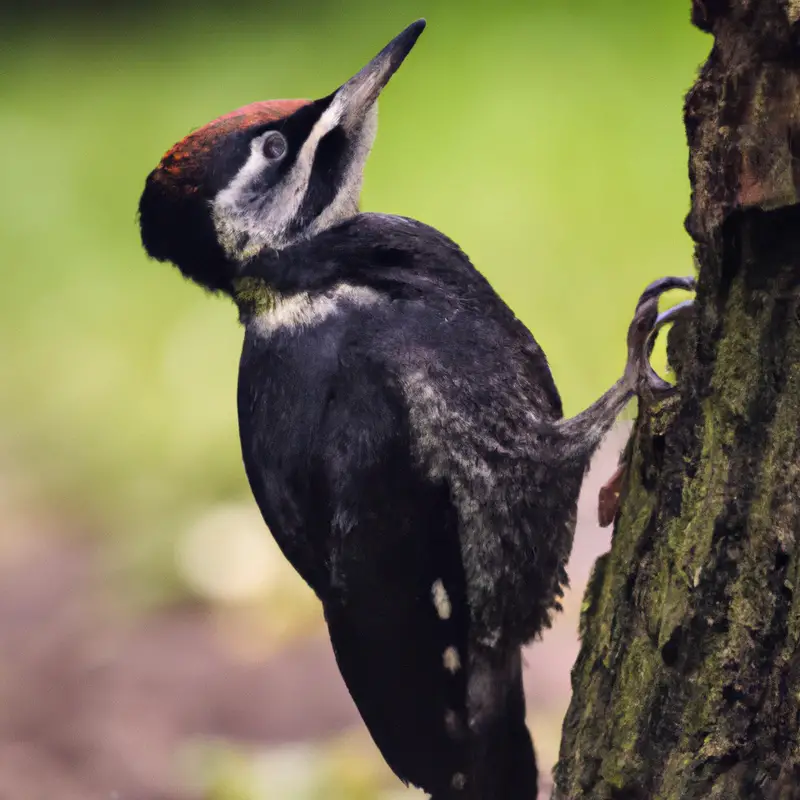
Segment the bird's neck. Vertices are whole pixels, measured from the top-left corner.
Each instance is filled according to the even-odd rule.
[[[242,262],[231,266],[237,277],[233,279],[231,293],[238,304],[261,305],[272,303],[275,296],[285,295],[305,291],[323,290],[350,276],[361,266],[372,261],[371,254],[380,242],[382,233],[376,225],[375,218],[384,219],[378,215],[359,214],[317,234],[298,239],[279,249],[266,246]]]
[[[285,301],[343,290],[363,294],[364,290],[401,296],[408,292],[417,295],[423,290],[416,286],[432,268],[472,274],[469,262],[457,246],[437,231],[414,220],[382,214],[362,213],[312,237],[299,240],[280,250],[265,248],[236,268],[237,276],[232,282],[231,292],[243,319],[272,312]],[[431,292],[434,284],[426,281],[425,290]]]
[[[233,280],[231,295],[239,311],[240,321],[245,325],[247,320],[269,313],[274,309],[278,301],[279,294],[269,283],[265,278],[253,277],[242,277]]]
[[[358,239],[346,235],[340,236],[327,229],[318,234],[297,240],[279,249],[266,247],[236,266],[237,277],[231,282],[231,294],[239,310],[240,320],[244,323],[259,318],[263,319],[285,305],[331,289],[344,282],[351,283],[353,278],[346,266],[352,262],[353,248],[359,246]],[[347,220],[341,227],[348,227],[353,220]]]

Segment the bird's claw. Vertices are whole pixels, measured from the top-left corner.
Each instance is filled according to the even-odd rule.
[[[628,366],[626,376],[631,388],[643,403],[651,403],[655,400],[667,398],[676,391],[676,387],[663,380],[654,370],[649,360],[659,329],[693,312],[694,300],[684,301],[659,314],[657,301],[664,292],[678,288],[690,291],[696,287],[694,278],[667,277],[654,282],[647,287],[639,298],[634,316],[628,331]],[[622,462],[611,478],[600,488],[598,496],[598,523],[602,528],[612,524],[619,508],[622,489],[628,465]]]
[[[661,295],[667,291],[674,289],[682,289],[688,291],[694,291],[697,282],[693,276],[669,276],[655,281],[648,285],[642,293],[637,303],[637,310],[649,301],[654,300],[657,302]]]
[[[666,325],[691,313],[694,305],[694,300],[684,301],[659,314],[658,309],[658,302],[660,295],[667,291],[678,288],[690,291],[695,288],[695,280],[691,277],[667,277],[654,282],[645,289],[639,299],[634,317],[628,332],[629,367],[632,371],[630,378],[632,387],[641,401],[650,402],[667,397],[676,391],[675,387],[661,378],[652,367],[649,359],[658,331]]]

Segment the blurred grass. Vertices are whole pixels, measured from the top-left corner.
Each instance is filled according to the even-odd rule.
[[[6,191],[0,195],[0,254],[5,278],[0,303],[0,362],[2,366],[0,461],[35,478],[40,502],[100,535],[157,599],[181,591],[172,556],[175,541],[209,505],[248,496],[238,451],[234,388],[241,335],[232,306],[185,284],[173,269],[146,260],[139,244],[134,212],[145,176],[168,147],[192,128],[240,104],[269,97],[323,95],[342,83],[412,18],[427,15],[430,27],[383,97],[379,136],[366,176],[364,208],[412,215],[443,230],[461,244],[533,331],[549,356],[568,413],[576,413],[615,380],[623,363],[625,328],[639,289],[653,277],[691,271],[691,246],[681,226],[689,202],[681,100],[709,43],[688,24],[688,3],[646,4],[576,1],[481,3],[297,4],[280,9],[223,5],[107,17],[56,18],[6,30],[0,56],[0,166]]]
[[[423,793],[403,788],[386,765],[376,754],[375,747],[363,729],[345,732],[324,742],[289,743],[279,747],[254,749],[224,741],[205,740],[189,741],[184,747],[183,770],[190,782],[196,784],[202,796],[208,800],[275,800],[286,798],[294,800],[392,800],[423,800]]]

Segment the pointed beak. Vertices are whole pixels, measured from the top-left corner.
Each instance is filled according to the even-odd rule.
[[[377,99],[379,94],[402,63],[416,42],[426,25],[425,19],[420,19],[410,25],[381,50],[366,66],[337,90],[333,102],[340,112],[339,122],[347,130],[362,121]]]

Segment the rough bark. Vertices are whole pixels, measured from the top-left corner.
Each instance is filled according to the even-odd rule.
[[[695,318],[670,347],[679,373],[679,395],[639,415],[611,551],[598,561],[584,599],[581,652],[573,670],[573,697],[564,725],[554,798],[800,798],[800,550],[800,195],[800,0],[694,0],[693,22],[714,36],[713,48],[686,99],[685,112],[693,206],[685,224],[696,245],[698,284]]]

